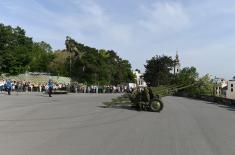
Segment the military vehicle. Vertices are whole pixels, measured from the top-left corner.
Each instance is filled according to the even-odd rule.
[[[189,87],[191,87],[200,83],[197,83],[199,82],[188,85],[181,84],[179,85],[162,86],[158,87],[147,87],[145,88],[137,87],[133,92],[124,94],[116,98],[113,98],[112,101],[108,102],[104,102],[105,107],[120,106],[125,105],[129,105],[135,108],[140,111],[144,110],[145,111],[159,112],[163,110],[164,104],[161,99],[162,97],[171,95],[175,93],[180,90],[185,89]]]

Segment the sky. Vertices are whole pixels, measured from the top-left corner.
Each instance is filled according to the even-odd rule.
[[[79,42],[95,48],[101,49],[114,50],[123,58],[129,60],[132,65],[133,69],[139,69],[144,73],[146,61],[157,55],[166,55],[174,57],[177,50],[178,52],[182,67],[188,67],[193,66],[197,68],[201,76],[208,73],[214,76],[230,79],[235,75],[235,0],[0,0],[0,23],[14,27],[19,26],[26,30],[26,34],[34,39],[34,41],[46,41],[52,46],[54,50],[60,49],[64,49],[66,36],[70,36]]]

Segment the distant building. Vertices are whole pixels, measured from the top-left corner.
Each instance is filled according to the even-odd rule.
[[[214,86],[214,95],[217,96],[226,97],[228,82],[223,78],[219,78],[215,77],[213,80]]]
[[[142,73],[139,72],[141,71],[137,69],[134,71],[133,72],[136,76],[136,80],[135,78],[137,86],[143,87],[147,87],[147,85],[145,81],[144,82],[144,77]]]
[[[228,82],[228,86],[226,94],[226,98],[233,99],[235,99],[235,78],[234,76],[233,80],[229,80]]]
[[[178,51],[176,51],[176,55],[174,60],[172,61],[174,61],[174,65],[171,71],[171,73],[175,75],[179,73],[180,73],[181,70],[181,66],[179,58]]]

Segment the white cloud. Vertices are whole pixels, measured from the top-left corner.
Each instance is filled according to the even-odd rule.
[[[104,43],[102,48],[106,48],[105,45],[108,41],[109,42],[111,46],[118,42],[120,42],[120,40],[124,42],[129,42],[131,39],[132,34],[131,32],[131,28],[127,25],[123,25],[125,24],[118,23],[114,20],[112,18],[101,5],[93,1],[86,1],[82,2],[78,1],[74,1],[70,0],[72,1],[66,1],[70,4],[69,5],[73,6],[73,13],[71,17],[71,13],[65,14],[59,14],[55,12],[51,12],[53,18],[51,18],[50,22],[54,20],[53,24],[60,28],[63,32],[69,34],[67,35],[73,34],[72,36],[81,41],[95,40],[101,44]],[[74,36],[74,34],[78,34],[80,35],[78,36]]]
[[[46,1],[36,0],[25,0],[24,2],[17,0],[0,0],[0,22],[14,26],[20,26],[26,30],[27,35],[31,36],[37,41],[45,40],[55,48],[65,48],[64,43],[67,34],[78,41],[90,46],[98,48],[113,49],[122,57],[130,60],[134,68],[139,68],[143,70],[143,65],[146,60],[157,54],[163,54],[174,55],[177,48],[179,49],[180,57],[182,57],[182,65],[187,66],[194,66],[198,67],[200,72],[210,72],[215,73],[224,72],[229,78],[232,71],[230,67],[222,68],[222,66],[233,66],[233,61],[226,60],[234,57],[234,37],[235,32],[233,19],[235,10],[235,1],[229,0],[222,1],[218,0],[204,0],[194,1],[178,0],[174,2],[166,0],[157,0],[149,6],[149,1],[128,1],[125,7],[134,9],[121,9],[113,3],[105,1],[89,0],[50,0]],[[222,53],[224,62],[215,68],[213,65],[217,64],[221,58]],[[217,58],[209,60],[208,56]],[[142,7],[132,7],[137,5]],[[125,11],[127,12],[120,12],[120,10]]]
[[[127,25],[121,23],[117,23],[101,5],[94,1],[77,1],[71,0],[63,1],[59,1],[57,5],[64,6],[63,10],[54,10],[49,8],[42,3],[38,1],[34,0],[29,0],[26,4],[13,0],[14,1],[4,2],[3,6],[14,19],[15,17],[14,23],[8,23],[14,25],[18,25],[26,29],[27,33],[33,36],[37,40],[41,39],[46,40],[56,48],[64,48],[63,40],[66,35],[69,35],[75,39],[83,42],[87,44],[85,41],[93,42],[90,40],[95,40],[94,42],[100,42],[93,46],[97,46],[97,44],[101,47],[106,48],[105,43],[109,42],[111,47],[116,43],[121,41],[125,42],[129,42],[131,38],[131,28]],[[59,38],[61,41],[61,45],[55,45],[53,40],[58,40]],[[65,8],[71,8],[66,10]]]
[[[174,2],[157,2],[152,5],[152,6],[147,8],[147,7],[142,8],[144,16],[144,19],[139,21],[140,25],[141,25],[147,29],[154,32],[171,31],[178,31],[184,28],[190,24],[190,20],[189,16],[186,12],[186,11],[180,3]]]
[[[131,28],[127,25],[121,24],[114,21],[108,14],[105,9],[93,1],[89,1],[89,2],[80,3],[76,2],[74,2],[80,10],[78,17],[83,22],[79,23],[81,32],[88,30],[96,31],[94,33],[99,35],[100,39],[111,40],[120,42],[120,40],[125,41],[129,41],[131,37]]]

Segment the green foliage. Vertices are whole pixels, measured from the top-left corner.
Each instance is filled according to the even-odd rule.
[[[103,49],[99,50],[84,45],[76,42],[74,40],[70,40],[72,41],[71,46],[67,46],[67,50],[71,52],[72,50],[71,61],[72,65],[71,66],[71,76],[73,80],[84,83],[91,84],[97,84],[102,85],[109,84],[116,85],[122,83],[126,83],[135,81],[134,80],[134,76],[131,70],[131,66],[129,62],[126,60],[121,59],[113,50],[107,51]],[[67,64],[69,64],[70,58],[69,56],[67,59]],[[67,45],[71,44],[67,41]]]
[[[31,38],[25,36],[25,31],[19,27],[13,28],[10,26],[5,26],[2,24],[0,24],[0,72],[8,73],[13,74],[17,74],[25,71],[30,61],[30,54],[32,51],[32,46],[33,42]]]
[[[66,60],[68,59],[70,54],[65,50],[61,50],[63,51],[57,50],[59,51],[55,51],[53,54],[54,59],[49,63],[48,68],[49,72],[53,75],[65,76],[68,77],[69,75],[69,61]]]
[[[171,57],[165,56],[156,56],[149,60],[147,61],[147,65],[145,65],[146,71],[144,76],[145,80],[149,83],[152,88],[154,94],[162,96],[169,95],[177,91],[186,93],[190,95],[198,95],[196,94],[205,95],[212,95],[213,93],[213,85],[212,81],[209,76],[210,75],[205,75],[204,77],[200,78],[196,68],[194,67],[186,67],[181,70],[179,74],[173,75],[170,72],[173,66],[173,61]]]
[[[149,60],[147,60],[147,64],[145,66],[146,70],[144,76],[145,81],[151,85],[149,86],[157,87],[155,86],[164,85],[170,84],[173,76],[170,72],[174,64],[174,62],[171,57],[165,56],[158,56],[158,55]]]
[[[196,68],[194,67],[185,67],[185,69],[184,67],[178,75],[177,73],[177,76],[175,78],[177,84],[183,84],[185,86],[190,85],[198,81],[199,77],[198,77],[199,75]],[[181,92],[187,92],[189,94],[195,94],[197,92],[196,87],[198,87],[198,85],[193,86],[179,91]]]
[[[36,71],[47,72],[48,70],[47,65],[53,58],[52,50],[51,49],[50,45],[44,42],[37,43],[33,43],[32,38],[26,36],[25,32],[26,31],[19,27],[13,28],[10,26],[6,26],[2,24],[0,24],[0,73],[8,73],[12,75],[23,73],[28,70],[29,71]]]
[[[194,67],[186,67],[182,69],[180,73],[176,76],[177,82],[178,83],[182,84],[182,83],[186,85],[191,84],[198,80],[198,77],[199,75],[196,68]]]
[[[33,47],[31,55],[31,61],[29,65],[29,70],[33,72],[49,72],[48,64],[54,59],[54,56],[52,52],[51,47],[50,45],[44,42],[40,42],[38,43],[34,43],[32,47]]]
[[[171,88],[170,86],[165,85],[161,85],[157,87],[151,87],[151,89],[154,95],[157,96],[157,95],[160,96],[168,95],[169,91]]]
[[[197,83],[191,87],[181,90],[181,92],[185,92],[189,94],[190,95],[213,95],[213,83],[208,74],[200,78],[199,79],[199,75],[195,67],[185,67],[187,68],[183,68],[179,74],[177,75],[176,80],[178,84],[191,85],[189,84]]]
[[[197,94],[204,95],[213,95],[213,88],[214,86],[213,81],[208,74],[199,79],[199,83],[201,84],[197,87]]]
[[[66,39],[66,46],[67,50],[52,52],[52,49],[50,45],[44,42],[33,42],[32,38],[26,36],[25,32],[22,28],[18,27],[14,28],[10,26],[6,26],[0,23],[0,73],[8,73],[12,75],[23,73],[26,71],[39,72],[49,72],[53,75],[70,76],[70,59],[71,61],[71,77],[75,80],[79,82],[90,84],[101,84],[99,85],[109,84],[116,85],[121,83],[132,82],[134,81],[134,76],[131,70],[131,66],[129,62],[120,58],[114,51],[98,50],[82,44],[78,43],[74,40],[70,39],[67,43]]]

